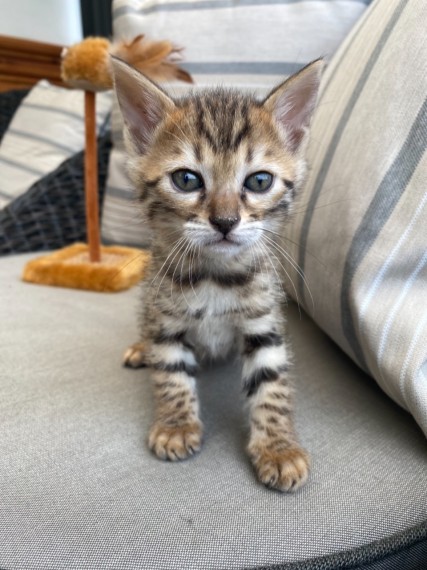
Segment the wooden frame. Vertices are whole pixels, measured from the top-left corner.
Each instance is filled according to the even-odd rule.
[[[42,79],[46,79],[55,84],[64,86],[60,74],[60,68],[61,54],[63,46],[35,41],[0,35],[0,92],[16,89],[27,89]]]

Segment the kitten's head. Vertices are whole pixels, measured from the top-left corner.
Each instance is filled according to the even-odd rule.
[[[323,64],[322,60],[315,61],[274,89],[263,102],[231,90],[213,89],[174,101],[160,88],[136,70],[118,59],[113,59],[116,90],[125,125],[125,137],[130,155],[130,172],[153,230],[154,238],[171,244],[183,236],[192,245],[200,246],[207,255],[234,255],[257,243],[266,229],[277,228],[289,211],[295,192],[302,182],[305,171],[304,157],[310,120],[315,106]]]

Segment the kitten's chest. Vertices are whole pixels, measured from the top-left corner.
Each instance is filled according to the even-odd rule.
[[[212,283],[206,283],[196,289],[198,306],[197,318],[190,319],[188,337],[195,346],[199,357],[208,356],[212,358],[225,357],[234,346],[239,323],[247,305],[245,300],[245,296],[235,288],[226,289]]]
[[[179,299],[175,300],[176,305],[189,316],[194,315],[197,319],[201,317],[205,319],[222,318],[234,321],[253,313],[264,312],[270,307],[273,301],[269,285],[263,282],[263,277],[259,275],[254,277],[250,284],[241,285],[237,284],[231,285],[225,282],[220,283],[208,280],[185,291],[180,291]]]
[[[238,265],[237,263],[229,267],[211,268],[206,267],[196,268],[191,272],[185,270],[178,274],[173,274],[171,279],[164,279],[162,286],[157,288],[154,302],[163,314],[171,314],[192,320],[196,319],[218,317],[227,317],[238,318],[246,313],[264,311],[266,307],[271,304],[273,295],[272,281],[266,272],[257,271],[250,267]]]
[[[206,282],[198,286],[193,293],[193,301],[197,303],[199,311],[203,312],[204,316],[220,316],[232,313],[237,313],[243,309],[244,305],[244,295],[235,288],[224,288],[212,282]]]
[[[162,313],[180,316],[186,320],[193,321],[197,321],[207,318],[237,315],[243,311],[246,305],[245,295],[238,291],[232,288],[222,288],[216,284],[207,281],[188,287],[184,287],[176,286],[171,289],[165,289],[157,297],[154,301],[155,305],[159,308]]]

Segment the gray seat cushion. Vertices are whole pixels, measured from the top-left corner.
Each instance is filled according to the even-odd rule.
[[[214,365],[201,374],[200,389],[206,436],[201,455],[180,464],[160,462],[149,452],[145,443],[151,415],[151,393],[146,371],[135,371],[120,367],[123,348],[137,339],[138,289],[116,294],[100,294],[25,284],[19,280],[25,261],[34,256],[24,255],[0,259],[0,344],[1,348],[0,385],[0,569],[186,569],[238,569],[277,565],[281,568],[314,568],[417,569],[427,557],[427,442],[412,418],[384,395],[303,313],[300,319],[296,306],[289,306],[289,332],[295,351],[295,383],[297,387],[297,421],[302,442],[312,452],[313,470],[307,486],[295,494],[279,494],[258,485],[244,450],[247,430],[237,362]]]

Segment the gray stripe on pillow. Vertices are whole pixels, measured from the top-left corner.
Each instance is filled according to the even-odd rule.
[[[145,246],[149,241],[149,235],[141,230],[140,222],[128,216],[120,217],[116,215],[111,216],[109,212],[105,212],[105,214],[108,219],[108,229],[103,233],[103,238],[113,241],[117,244],[136,245],[139,241],[139,246]]]
[[[141,221],[140,217],[134,217],[129,211],[129,209],[121,214],[111,208],[106,214],[108,221],[108,227],[109,233],[117,234],[118,232],[122,235],[128,235],[128,238],[132,243],[136,243],[139,238],[143,237],[141,230]],[[125,237],[125,242],[129,241]]]
[[[209,74],[213,75],[218,74],[232,74],[236,75],[240,74],[255,75],[290,75],[300,70],[306,64],[291,62],[272,62],[274,61],[260,62],[249,61],[245,62],[185,62],[180,65],[192,74]]]
[[[53,140],[43,136],[28,132],[26,132],[11,128],[9,128],[9,133],[13,134],[16,136],[40,142],[59,148],[65,151],[70,154],[74,154],[75,150],[74,148],[60,143],[56,140]]]
[[[427,204],[427,190],[421,200],[412,212],[412,216],[404,231],[399,238],[382,264],[380,269],[369,286],[368,289],[360,306],[359,319],[359,329],[366,317],[367,310],[374,296],[384,282],[386,274],[389,273],[401,250],[402,246],[409,236],[420,223],[420,218],[424,213],[424,209]]]
[[[82,115],[68,110],[41,104],[24,102],[20,106],[44,111],[48,113],[56,113],[67,116],[71,118],[77,119],[78,121],[82,121]],[[98,110],[96,114],[97,119],[97,123],[101,117],[103,121],[102,125],[108,125],[108,117],[104,117],[104,113]]]
[[[44,172],[34,168],[30,167],[27,165],[23,163],[4,157],[0,157],[0,162],[7,164],[18,169],[19,169],[35,174],[40,175],[44,174]]]
[[[368,369],[361,346],[356,333],[350,302],[350,290],[352,281],[359,265],[375,241],[397,204],[405,190],[427,147],[427,98],[421,107],[405,141],[379,186],[352,241],[344,266],[341,290],[341,323],[343,332],[357,359],[362,367],[366,370]]]
[[[334,63],[335,66],[332,72],[328,78],[326,83],[323,85],[321,93],[318,102],[318,106],[324,101],[324,96],[328,89],[330,84],[334,78],[338,70],[340,70],[340,65],[346,56],[348,52],[353,45],[355,41],[363,31],[364,27],[368,24],[373,17],[372,15],[375,11],[379,4],[380,3],[375,1],[370,12],[370,18],[362,18],[354,27],[351,32],[351,36],[344,49],[341,51],[339,59],[336,56]]]
[[[114,197],[127,200],[127,201],[136,200],[135,194],[135,190],[132,188],[121,188],[109,185],[108,186],[107,191],[108,195],[114,196]]]
[[[259,6],[280,5],[292,4],[304,2],[329,2],[329,0],[239,0],[237,4],[234,0],[208,0],[206,1],[180,2],[170,2],[160,4],[156,3],[146,8],[135,8],[131,6],[122,6],[113,11],[113,20],[127,14],[147,15],[157,12],[191,11],[211,9],[222,9],[226,8],[235,9],[241,7]],[[356,3],[368,5],[372,0],[345,0],[349,3]]]
[[[393,30],[399,19],[401,14],[406,6],[408,0],[401,0],[389,20],[366,65],[344,110],[324,157],[323,163],[315,182],[313,188],[302,226],[299,240],[300,248],[298,263],[301,272],[304,274],[307,242],[311,223],[316,204],[323,188],[323,185],[328,173],[334,157],[336,149],[343,134],[348,121],[357,102],[381,53],[388,38]],[[297,286],[302,298],[306,303],[304,284],[302,277],[299,273],[297,276]]]
[[[69,117],[74,118],[80,121],[82,120],[82,116],[80,114],[69,111],[64,109],[52,107],[51,106],[33,103],[23,103],[22,106],[25,107],[45,111],[51,113],[58,113]]]

